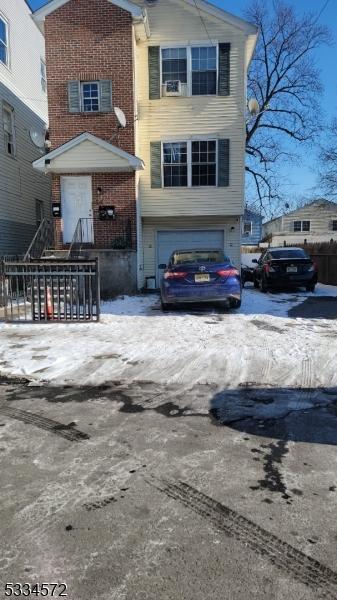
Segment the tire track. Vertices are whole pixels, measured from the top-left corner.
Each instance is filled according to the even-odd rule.
[[[90,439],[90,435],[75,429],[73,424],[66,425],[57,421],[43,417],[43,416],[32,413],[19,409],[7,406],[0,406],[0,413],[14,419],[50,432],[73,442],[77,442]]]
[[[174,499],[179,501],[187,507],[210,522],[229,536],[238,540],[261,556],[266,558],[274,565],[288,574],[290,573],[299,581],[314,590],[317,594],[317,598],[337,600],[337,573],[279,538],[238,513],[204,494],[186,483],[179,481],[175,483],[162,479],[154,479],[148,482],[161,492]]]

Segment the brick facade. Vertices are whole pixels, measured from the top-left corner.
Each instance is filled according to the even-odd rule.
[[[130,154],[135,153],[133,71],[132,18],[130,14],[105,0],[72,0],[46,17],[45,26],[47,74],[48,80],[49,130],[51,144],[53,149],[86,131],[119,147]],[[134,173],[86,173],[92,177],[93,210],[95,218],[98,214],[98,207],[102,205],[115,205],[118,219],[111,223],[95,223],[95,243],[98,247],[109,246],[112,236],[118,235],[126,218],[130,220],[133,248],[136,248],[136,190]],[[101,79],[112,79],[112,98],[113,106],[119,106],[125,113],[128,125],[124,130],[118,130],[117,122],[114,112],[106,113],[70,113],[68,107],[68,80],[92,81]],[[60,177],[53,175],[53,202],[60,202]],[[61,223],[56,220],[57,245],[62,246]],[[102,189],[100,194],[96,191]]]

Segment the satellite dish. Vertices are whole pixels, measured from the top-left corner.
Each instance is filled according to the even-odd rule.
[[[31,140],[36,147],[40,148],[44,148],[45,142],[45,132],[42,130],[29,129],[31,130],[29,132]]]
[[[253,98],[249,100],[248,105],[248,109],[251,115],[254,116],[258,115],[260,111],[260,107],[258,101],[254,98]]]
[[[120,108],[116,107],[115,106],[114,110],[116,117],[118,121],[119,127],[124,128],[125,128],[127,123],[126,121],[126,117],[124,113]]]

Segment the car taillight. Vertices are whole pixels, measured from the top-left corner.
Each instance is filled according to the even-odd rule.
[[[164,279],[181,279],[187,276],[187,273],[178,271],[177,272],[173,271],[168,271],[164,273]]]
[[[275,268],[268,263],[265,263],[263,267],[264,271],[268,274],[270,272],[275,272]]]
[[[229,269],[218,270],[217,273],[219,276],[224,277],[235,276],[239,276],[239,274],[238,270],[233,268],[229,268]]]

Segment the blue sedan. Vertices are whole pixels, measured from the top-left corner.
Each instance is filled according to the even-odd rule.
[[[168,265],[159,265],[159,269],[165,269],[161,282],[161,301],[163,310],[167,310],[180,304],[191,303],[216,303],[229,308],[239,308],[241,304],[241,279],[239,271],[234,267],[229,258],[225,256],[223,250],[203,250],[178,250],[172,253]]]

